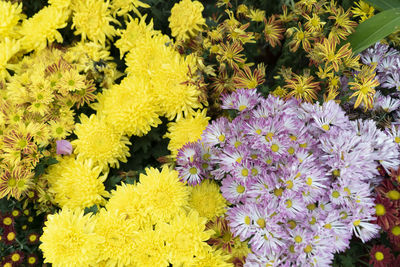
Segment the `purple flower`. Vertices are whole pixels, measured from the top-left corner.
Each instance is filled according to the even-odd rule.
[[[66,140],[57,140],[56,143],[56,153],[59,155],[70,155],[72,152],[72,146],[70,142]]]

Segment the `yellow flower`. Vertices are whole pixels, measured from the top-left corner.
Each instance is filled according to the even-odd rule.
[[[336,52],[336,47],[337,43],[333,39],[325,38],[322,42],[315,45],[313,53],[322,60],[326,62],[327,64],[332,65],[333,69],[337,72],[339,71],[339,67],[344,59],[350,57],[352,52],[349,43],[343,46],[337,51]]]
[[[138,0],[112,0],[111,3],[111,8],[113,11],[113,15],[124,16],[128,14],[128,12],[132,11],[133,9],[134,13],[140,17],[141,17],[141,15],[138,9],[138,7],[149,8],[150,6]]]
[[[128,266],[134,262],[134,244],[138,229],[136,222],[125,215],[119,214],[115,211],[111,212],[101,209],[97,216],[94,232],[103,238],[104,242],[99,245],[98,248],[99,255],[97,260],[107,262],[106,266]]]
[[[1,40],[6,37],[17,37],[17,25],[19,21],[25,18],[25,16],[22,12],[22,3],[12,3],[8,1],[1,1],[0,4],[0,40]],[[5,50],[0,50],[3,51]]]
[[[180,266],[182,264],[192,266],[190,265],[195,265],[195,260],[194,256],[204,255],[210,248],[206,242],[215,231],[207,230],[205,226],[207,219],[202,217],[194,210],[190,210],[188,214],[182,212],[173,217],[173,218],[169,224],[160,224],[159,227],[161,232],[167,233],[166,238],[166,244],[168,248],[170,257],[169,261],[174,265]]]
[[[89,39],[90,40],[105,45],[106,38],[111,38],[116,35],[116,30],[110,23],[120,24],[119,22],[111,16],[109,8],[109,1],[97,0],[78,0],[73,2],[73,21],[72,28],[76,29],[74,33],[77,35],[81,35],[83,40]]]
[[[136,42],[140,41],[141,38],[150,38],[154,35],[159,33],[153,29],[153,23],[152,19],[148,25],[145,21],[146,20],[147,14],[140,19],[136,18],[134,19],[130,18],[130,20],[127,24],[126,29],[119,32],[119,35],[121,35],[121,38],[115,42],[116,47],[119,48],[121,57],[127,52],[136,47]]]
[[[32,17],[24,21],[21,28],[20,33],[23,37],[21,39],[21,44],[22,48],[27,52],[34,50],[40,50],[45,48],[49,44],[50,44],[56,40],[56,41],[60,43],[64,40],[61,35],[57,30],[66,26],[70,13],[68,9],[61,9],[54,7],[50,6],[46,6],[37,13]]]
[[[187,40],[197,32],[202,30],[202,28],[205,24],[205,20],[202,16],[202,12],[204,8],[200,2],[196,1],[192,2],[191,0],[183,0],[175,4],[171,10],[171,15],[168,19],[170,23],[169,26],[171,30],[171,35],[179,40]]]
[[[145,212],[145,203],[142,198],[142,194],[138,190],[136,185],[126,184],[122,183],[122,186],[117,186],[115,190],[112,191],[111,197],[106,205],[106,209],[111,212],[116,212],[119,214],[125,215],[134,220],[139,228],[143,229],[151,223],[151,214]]]
[[[49,126],[51,133],[52,138],[56,139],[57,140],[65,139],[70,133],[72,129],[71,125],[67,123],[66,124],[64,120],[57,120],[59,121],[53,120],[49,122]]]
[[[312,102],[312,101],[317,99],[316,91],[320,90],[319,82],[312,82],[313,78],[312,76],[299,75],[295,74],[294,74],[293,78],[284,80],[288,83],[283,87],[292,90],[285,96],[288,98],[293,96],[297,99],[300,100],[304,100],[308,102]]]
[[[135,76],[129,76],[122,81],[120,85],[115,84],[111,89],[105,91],[101,97],[99,97],[99,104],[96,109],[97,109],[99,115],[104,117],[105,122],[112,127],[115,131],[129,136],[134,135],[141,136],[146,134],[150,131],[151,127],[155,127],[162,122],[159,117],[160,109],[158,100],[153,92],[149,87],[149,84],[140,79]]]
[[[257,9],[250,9],[250,11],[248,15],[252,21],[257,22],[262,22],[264,20],[265,16],[265,11]]]
[[[356,7],[353,7],[352,10],[353,17],[360,17],[359,23],[360,21],[360,23],[373,16],[375,10],[373,6],[371,6],[367,3],[361,0],[357,3],[355,3]]]
[[[80,212],[64,209],[60,212],[53,215],[49,215],[47,220],[43,229],[43,234],[40,238],[41,243],[40,248],[42,250],[45,261],[59,267],[64,266],[92,266],[96,263],[99,256],[99,251],[97,248],[100,243],[104,241],[101,237],[94,233],[95,219],[89,215],[83,215],[83,211]]]
[[[119,161],[126,162],[128,157],[130,156],[128,144],[130,145],[128,138],[117,132],[101,118],[93,114],[88,118],[86,115],[82,114],[80,118],[82,123],[75,125],[75,132],[77,139],[71,142],[75,149],[75,153],[77,154],[79,159],[88,159],[92,160],[94,164],[99,165],[102,170],[108,170],[108,164],[112,167],[119,167]]]
[[[355,77],[355,82],[349,82],[350,90],[357,90],[349,97],[352,98],[358,96],[354,105],[354,108],[357,108],[363,102],[365,110],[373,108],[373,98],[375,94],[375,89],[373,89],[381,83],[375,77],[376,74],[374,70],[376,66],[372,66],[364,65],[359,73]]]
[[[195,114],[185,118],[182,118],[168,124],[168,132],[163,137],[171,139],[168,145],[168,149],[171,151],[171,155],[175,158],[178,153],[178,150],[183,147],[186,143],[190,142],[194,142],[200,139],[203,132],[206,128],[208,124],[209,117],[206,117],[207,108],[201,111],[197,111]]]
[[[144,211],[150,215],[153,223],[164,222],[168,222],[177,214],[183,210],[188,204],[188,196],[189,194],[188,189],[179,179],[177,171],[168,169],[167,167],[163,167],[161,172],[153,168],[146,168],[146,174],[141,174],[139,178],[140,182],[137,186],[137,191],[141,197],[141,202],[143,202]]]
[[[192,188],[191,193],[189,199],[189,204],[193,209],[197,210],[200,216],[205,217],[209,220],[211,220],[216,217],[223,215],[226,211],[227,203],[226,201],[220,192],[219,187],[216,183],[209,180],[204,180],[202,183]]]
[[[8,198],[13,197],[18,200],[23,196],[25,196],[31,188],[33,184],[32,179],[34,175],[26,166],[20,165],[14,165],[12,169],[10,168],[4,168],[0,176],[0,199],[7,196],[7,200]]]
[[[107,177],[107,175],[100,176],[101,170],[100,166],[94,166],[91,161],[85,161],[77,160],[73,155],[68,157],[58,158],[59,163],[53,165],[48,168],[48,173],[43,177],[48,180],[50,187],[49,192],[54,194],[55,202],[62,208],[69,208],[74,209],[78,208],[82,209],[96,205],[104,205],[105,201],[104,197],[108,197],[108,192],[106,191],[103,183]]]
[[[165,244],[164,237],[165,233],[160,232],[157,228],[154,230],[148,227],[147,229],[139,232],[135,240],[135,244],[133,250],[135,266],[169,266],[168,257],[168,252],[167,248]]]

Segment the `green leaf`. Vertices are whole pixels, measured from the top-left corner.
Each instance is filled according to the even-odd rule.
[[[347,38],[346,44],[348,41],[351,45],[354,54],[357,54],[372,45],[399,29],[400,25],[400,8],[396,8],[394,9],[386,10],[359,24],[354,33]]]
[[[400,8],[400,1],[398,0],[366,0],[367,3],[373,6],[377,9],[381,11],[396,8]]]

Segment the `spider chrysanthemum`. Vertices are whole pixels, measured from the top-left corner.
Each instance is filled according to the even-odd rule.
[[[196,1],[187,0],[183,0],[180,2],[175,4],[171,10],[171,15],[168,19],[170,23],[169,26],[171,29],[171,34],[178,39],[185,40],[189,38],[194,35],[197,31],[201,31],[203,25],[205,25],[205,20],[202,16],[202,12],[204,8],[200,2]]]
[[[128,144],[130,145],[128,138],[113,130],[113,128],[106,124],[104,120],[95,115],[91,115],[89,119],[85,114],[81,114],[81,124],[76,124],[75,133],[77,135],[77,139],[71,142],[75,148],[75,152],[79,158],[92,160],[94,164],[98,164],[103,170],[107,170],[109,165],[112,167],[119,167],[119,161],[126,162],[128,157],[130,156]]]

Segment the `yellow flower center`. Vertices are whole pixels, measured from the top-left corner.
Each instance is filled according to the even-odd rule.
[[[248,216],[246,216],[244,220],[244,221],[246,225],[250,225],[251,221],[250,217]]]
[[[312,250],[312,246],[311,245],[307,245],[304,249],[305,254],[306,253],[310,253]]]
[[[379,251],[375,253],[375,257],[377,261],[382,261],[384,258],[384,254],[381,252]]]
[[[3,224],[8,226],[12,224],[12,219],[9,217],[7,217],[3,219]]]
[[[321,126],[323,130],[328,131],[330,130],[330,126],[327,124],[325,124]]]
[[[225,136],[224,135],[220,135],[218,138],[220,142],[224,142],[225,140]]]
[[[400,234],[400,226],[396,226],[398,225],[394,226],[391,230],[391,233],[395,236],[399,236]]]
[[[249,170],[246,168],[244,168],[244,170],[243,168],[241,172],[242,176],[243,176],[247,177],[249,173]]]
[[[328,229],[332,229],[332,226],[329,222],[328,224],[326,224],[325,223],[324,228]]]
[[[197,172],[197,168],[193,167],[192,166],[189,170],[189,173],[193,175],[197,174],[198,170]]]
[[[260,135],[262,131],[260,130],[262,129],[257,129],[255,132]]]
[[[294,220],[290,220],[288,221],[289,227],[290,229],[294,229],[297,225],[297,224]]]
[[[21,257],[20,256],[18,253],[14,253],[13,255],[12,253],[11,260],[15,262],[19,261]]]
[[[282,196],[283,190],[282,188],[278,188],[274,190],[275,197],[276,196],[278,197]]]
[[[271,145],[271,149],[274,153],[275,152],[279,151],[279,146],[277,144],[273,144]]]
[[[58,134],[62,134],[64,131],[62,127],[57,127],[56,130],[57,135]]]
[[[13,210],[12,213],[13,216],[15,217],[19,215],[21,213],[17,210]]]
[[[332,175],[336,177],[340,176],[340,170],[336,169],[334,170],[333,170],[332,174],[334,174]]]
[[[392,200],[399,200],[400,198],[400,192],[396,190],[390,190],[387,194],[388,198]]]
[[[206,163],[202,163],[202,167],[203,169],[207,169],[209,166],[210,165]]]
[[[248,107],[244,105],[240,105],[239,107],[239,111],[242,111]]]
[[[33,234],[29,236],[29,240],[32,242],[35,242],[37,240],[37,236],[34,234]]]
[[[302,237],[298,235],[294,238],[294,239],[296,243],[301,243],[302,241]]]
[[[36,262],[36,258],[34,257],[29,257],[28,259],[28,263],[33,264]]]
[[[285,201],[287,208],[291,208],[292,206],[292,202],[289,198],[287,201],[286,199],[286,203]]]
[[[258,170],[256,168],[252,168],[251,172],[253,176],[259,175],[258,174]]]
[[[15,187],[17,183],[17,182],[15,178],[10,178],[7,183],[9,187]]]
[[[307,209],[312,211],[313,210],[317,207],[316,206],[314,203],[309,204],[307,205]]]
[[[296,33],[296,36],[298,40],[303,40],[305,37],[304,33],[301,31],[300,31]]]
[[[271,141],[273,136],[274,136],[274,133],[270,132],[265,135],[265,139],[267,142]]]
[[[291,180],[287,180],[289,181],[286,181],[287,186],[285,187],[288,189],[292,189],[294,184],[293,183]]]
[[[292,147],[291,147],[288,149],[288,153],[292,155],[293,153],[294,155],[295,149]]]
[[[395,142],[398,143],[400,143],[400,137],[395,136],[397,137],[395,137]]]
[[[266,223],[265,220],[266,219],[260,218],[255,222],[261,227],[259,228],[265,228]]]
[[[385,205],[380,204],[377,204],[375,207],[376,211],[376,215],[378,216],[382,216],[386,214],[386,210],[384,206]]]
[[[340,193],[337,191],[333,191],[332,193],[332,197],[336,198],[340,197]]]
[[[295,253],[294,246],[295,245],[291,245],[289,248],[289,250],[291,253]]]
[[[360,220],[355,220],[353,223],[354,226],[359,226],[361,222]]]
[[[316,219],[317,218],[313,217],[312,218],[309,222],[309,224],[314,225],[316,223]]]
[[[245,187],[241,185],[238,185],[236,189],[239,194],[240,192],[240,194],[244,192],[245,191]]]
[[[234,144],[235,148],[238,148],[242,143],[240,141],[236,141]]]
[[[14,240],[15,238],[15,233],[13,232],[11,232],[7,234],[7,240],[10,241]]]

